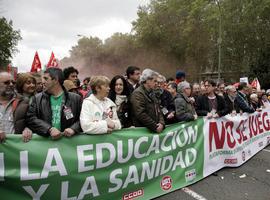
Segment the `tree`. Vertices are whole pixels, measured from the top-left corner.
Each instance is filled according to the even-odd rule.
[[[0,17],[0,66],[4,66],[10,63],[10,59],[12,58],[13,54],[17,52],[17,48],[16,47],[18,43],[18,41],[22,39],[20,35],[20,31],[18,30],[14,30],[13,27],[12,21],[7,22],[6,18],[2,17],[1,19]]]

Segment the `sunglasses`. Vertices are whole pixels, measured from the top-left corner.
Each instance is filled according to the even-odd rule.
[[[16,82],[12,80],[8,80],[4,82],[2,82],[6,85],[10,85],[12,83],[14,86]]]

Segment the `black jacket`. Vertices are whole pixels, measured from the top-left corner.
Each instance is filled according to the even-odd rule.
[[[252,106],[250,106],[249,102],[246,96],[245,96],[240,92],[238,92],[238,93],[235,100],[235,104],[237,112],[239,113],[241,109],[244,112],[251,113],[255,112],[255,111]]]
[[[237,111],[236,110],[236,108],[235,103],[236,102],[232,101],[231,100],[228,95],[229,94],[224,94],[224,99],[226,104],[227,112],[228,113],[232,113],[233,110]]]
[[[130,101],[132,106],[132,117],[134,126],[139,127],[146,127],[151,130],[151,131],[156,132],[157,124],[160,123],[164,125],[165,125],[164,119],[160,109],[160,106],[154,92],[149,92],[145,89],[144,85],[142,85],[134,91],[131,95],[131,97]]]
[[[208,97],[205,95],[198,97],[197,105],[196,110],[198,116],[206,116],[207,114],[208,113],[212,111],[210,109]],[[228,114],[228,110],[227,110],[225,102],[223,98],[223,97],[220,96],[215,94],[217,99],[217,113],[220,117],[225,115]]]
[[[167,116],[171,113],[175,111],[174,99],[173,98],[169,91],[165,90],[157,90],[155,91],[157,99],[159,100],[160,108],[162,112],[166,125],[167,124],[176,123],[175,118],[171,119],[167,119]]]
[[[43,136],[50,136],[49,129],[52,127],[51,122],[52,118],[52,114],[50,100],[50,95],[43,92],[35,95],[27,113],[27,117],[26,121],[27,123],[27,127],[31,129],[33,132]],[[81,132],[80,122],[79,117],[80,119],[80,113],[82,104],[81,97],[77,94],[64,91],[63,103],[61,113],[61,131],[63,131],[67,128],[73,129],[76,133]],[[66,107],[71,109],[74,118],[67,120],[65,116],[63,111]]]

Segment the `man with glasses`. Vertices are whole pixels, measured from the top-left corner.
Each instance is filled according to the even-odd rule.
[[[157,99],[161,102],[159,102],[164,119],[166,124],[176,123],[175,122],[175,109],[174,102],[172,96],[168,90],[165,88],[167,88],[166,83],[166,78],[162,75],[159,74],[157,78],[157,87],[155,90],[156,95]]]
[[[162,132],[165,127],[165,124],[158,100],[157,101],[156,95],[154,91],[157,87],[157,83],[158,73],[150,69],[145,69],[142,73],[142,74],[140,78],[140,83],[141,85],[132,93],[131,98],[132,112],[133,124],[137,127],[146,127],[152,131],[158,133]]]
[[[237,113],[244,112],[251,113],[256,112],[250,104],[249,99],[248,99],[251,92],[251,91],[247,83],[243,82],[238,86],[238,92],[236,97],[235,102]]]
[[[26,142],[30,140],[32,134],[28,132],[30,131],[29,129],[25,128],[25,116],[28,108],[28,104],[22,99],[20,99],[16,97],[14,88],[15,82],[10,74],[6,72],[1,72],[0,75],[0,142],[3,142],[6,138],[6,134],[23,134],[23,140]]]
[[[225,89],[226,93],[224,94],[224,98],[226,105],[226,106],[228,113],[231,113],[232,115],[236,115],[236,111],[235,102],[234,104],[235,100],[235,99],[237,95],[237,91],[235,87],[236,86],[230,85],[228,85]]]

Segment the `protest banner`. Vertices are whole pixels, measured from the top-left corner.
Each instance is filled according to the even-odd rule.
[[[72,200],[83,199],[151,199],[194,183],[216,171],[226,166],[233,167],[240,166],[270,143],[270,110],[266,109],[261,112],[233,117],[229,115],[218,119],[212,119],[200,118],[193,122],[174,124],[168,127],[160,134],[154,134],[143,128],[125,129],[104,135],[78,135],[71,138],[65,138],[55,141],[35,135],[29,143],[22,143],[20,135],[9,135],[5,143],[0,145],[0,193],[2,199],[62,199]]]

